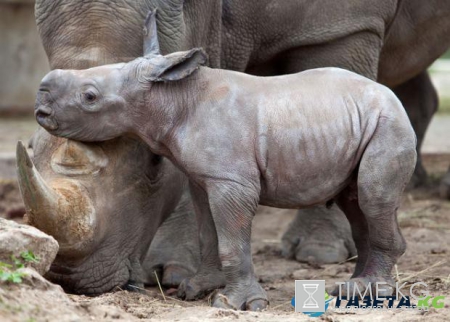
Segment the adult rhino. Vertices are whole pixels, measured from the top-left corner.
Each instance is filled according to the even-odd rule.
[[[426,127],[437,106],[436,94],[425,69],[448,48],[450,1],[433,1],[423,4],[420,0],[404,1],[299,1],[253,1],[183,0],[163,1],[153,0],[100,2],[37,0],[36,5],[36,21],[52,68],[77,69],[130,60],[141,55],[142,22],[149,8],[159,8],[158,24],[161,52],[166,53],[200,46],[206,49],[210,57],[209,65],[262,75],[285,74],[316,67],[333,66],[349,69],[372,79],[377,79],[393,88],[405,104],[419,139],[419,149]],[[171,172],[160,165],[164,162],[142,148],[139,142],[130,140],[123,145],[114,142],[94,144],[97,148],[108,151],[109,161],[100,173],[110,173],[109,181],[102,183],[95,176],[60,172],[56,175],[54,167],[41,173],[40,182],[49,181],[57,175],[59,179],[83,184],[86,188],[81,194],[87,195],[98,216],[105,219],[97,221],[104,233],[92,235],[94,239],[101,239],[103,243],[96,243],[76,261],[64,256],[58,258],[50,274],[57,273],[57,279],[71,291],[94,294],[106,291],[131,280],[135,284],[142,268],[162,267],[177,278],[167,279],[171,283],[179,279],[179,275],[188,275],[197,262],[196,245],[186,245],[178,240],[179,226],[166,226],[161,238],[152,243],[166,248],[155,247],[155,255],[151,259],[162,258],[155,262],[145,260],[147,242],[138,243],[148,231],[153,232],[173,208],[183,186],[182,181],[171,181],[167,174]],[[323,262],[340,261],[355,253],[348,226],[342,213],[335,208],[320,207],[300,212],[283,239],[283,253],[301,260],[313,259]],[[59,214],[76,210],[79,204],[67,197],[64,209],[54,203],[51,209],[38,203],[34,223],[50,222],[42,229],[50,233],[64,224]],[[39,133],[32,142],[40,142],[41,148],[35,159],[36,168],[40,170],[55,159],[54,148],[71,142]],[[174,184],[158,196],[164,201],[156,201],[151,184],[141,186],[120,177],[139,178],[146,175],[145,170],[156,173]],[[111,270],[125,262],[134,262],[120,278],[110,280]],[[125,198],[116,197],[117,188],[111,190],[110,182],[121,183]],[[419,161],[416,171],[417,182],[423,180],[425,173]],[[24,171],[22,182],[34,181],[32,174]],[[82,155],[92,155],[90,145],[84,143]],[[198,294],[205,285],[198,285],[191,294]],[[24,193],[25,203],[30,204],[33,197]],[[134,218],[147,218],[134,227]],[[77,279],[86,280],[83,287],[76,283]],[[71,254],[71,245],[67,245],[65,254]],[[139,260],[129,261],[131,252]],[[122,166],[117,164],[118,159],[127,161]],[[129,154],[120,154],[125,145]],[[129,230],[114,228],[132,225]],[[141,160],[149,160],[143,170]],[[68,165],[68,172],[79,165]],[[187,254],[194,261],[179,257]],[[40,199],[44,205],[46,196],[41,194]],[[59,232],[60,240],[64,240],[64,232]],[[97,253],[106,253],[97,261]],[[317,236],[328,236],[325,242]],[[141,203],[147,198],[152,200],[146,204]],[[83,157],[87,164],[92,161]],[[159,181],[162,190],[164,181]]]

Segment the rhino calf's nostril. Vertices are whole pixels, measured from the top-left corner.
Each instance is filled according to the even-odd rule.
[[[39,106],[36,110],[36,116],[45,117],[51,115],[52,111],[52,109],[50,107],[46,106]]]
[[[42,106],[37,107],[35,111],[35,116],[38,123],[46,129],[51,131],[54,130],[58,129],[58,125],[56,121],[52,115],[53,110],[49,107],[44,105],[40,105]]]

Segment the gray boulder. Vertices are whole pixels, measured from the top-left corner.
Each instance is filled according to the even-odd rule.
[[[0,261],[7,263],[11,263],[12,261],[11,256],[13,255],[22,261],[27,266],[34,268],[39,274],[44,275],[49,269],[51,264],[55,258],[59,248],[57,241],[52,237],[33,227],[16,223],[16,222],[0,218]],[[36,261],[26,261],[21,258],[21,253],[31,251],[39,259]]]

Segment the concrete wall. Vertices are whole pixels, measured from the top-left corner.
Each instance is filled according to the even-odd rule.
[[[34,105],[35,95],[41,79],[49,70],[47,59],[37,32],[34,15],[34,0],[0,0],[0,115],[11,114],[32,114]]]

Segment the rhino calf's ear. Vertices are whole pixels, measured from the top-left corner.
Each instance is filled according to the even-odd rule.
[[[188,51],[182,52],[178,52],[170,54],[164,57],[164,62],[162,67],[161,65],[158,69],[157,75],[153,75],[153,81],[175,81],[183,79],[190,75],[195,71],[202,65],[205,65],[207,61],[207,55],[202,48],[195,48]]]

